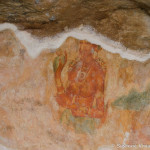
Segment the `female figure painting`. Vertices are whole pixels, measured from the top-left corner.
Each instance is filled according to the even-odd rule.
[[[68,86],[64,89],[63,84],[61,78],[61,73],[67,61],[67,54],[65,51],[65,55],[60,57],[60,56],[55,58],[54,63],[55,80],[57,89],[57,93],[56,100],[59,105],[70,110],[74,118],[75,117],[80,117],[97,118],[102,120],[100,121],[104,121],[106,117],[107,112],[107,108],[104,107],[104,97],[105,75],[105,71],[99,63],[94,59],[93,55],[95,51],[98,51],[98,46],[89,43],[85,41],[80,41],[80,46],[79,51],[80,57],[79,61],[73,63],[69,66],[68,75]]]

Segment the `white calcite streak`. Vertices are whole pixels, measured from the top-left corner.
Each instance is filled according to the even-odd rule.
[[[85,26],[68,30],[68,31],[63,32],[51,37],[40,38],[36,37],[25,31],[20,31],[14,24],[6,23],[2,23],[4,24],[0,24],[0,31],[7,29],[9,29],[13,30],[17,37],[26,48],[29,54],[32,58],[36,58],[41,52],[42,50],[47,49],[47,48],[52,50],[53,51],[61,46],[64,41],[69,37],[73,37],[80,40],[86,40],[94,44],[100,45],[103,49],[112,53],[116,53],[120,54],[121,57],[130,60],[134,60],[138,61],[143,62],[149,59],[150,57],[150,53],[146,54],[145,54],[141,52],[128,49],[120,43],[118,42],[113,41],[108,38],[104,36],[99,33],[96,33],[93,28],[89,26]]]

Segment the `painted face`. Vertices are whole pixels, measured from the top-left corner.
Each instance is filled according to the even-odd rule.
[[[80,54],[82,59],[87,59],[85,60],[93,58],[94,48],[93,49],[93,44],[91,44],[85,41],[81,41],[80,44]]]

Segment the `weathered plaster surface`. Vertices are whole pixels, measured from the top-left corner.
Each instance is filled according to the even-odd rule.
[[[63,39],[55,43],[57,36],[53,38],[54,44],[47,42],[51,38],[40,40],[33,38],[30,34],[17,30],[16,26],[9,25],[12,30],[3,30],[0,34],[0,88],[0,114],[1,118],[0,125],[0,142],[7,147],[20,150],[47,150],[51,149],[60,150],[64,149],[73,150],[91,150],[101,150],[108,149],[113,150],[117,149],[117,144],[149,144],[149,122],[149,106],[145,107],[142,111],[126,110],[119,109],[112,107],[111,103],[115,101],[119,96],[126,95],[133,89],[140,93],[148,89],[150,81],[150,61],[143,62],[123,58],[118,54],[112,53],[102,48],[92,56],[96,59],[100,58],[100,65],[103,61],[107,69],[106,73],[105,90],[105,104],[109,104],[108,111],[108,115],[105,124],[101,127],[96,128],[96,132],[93,134],[84,134],[76,132],[76,131],[72,125],[66,125],[64,120],[64,123],[60,123],[60,118],[64,109],[63,107],[59,106],[55,99],[57,92],[54,76],[53,64],[56,57],[63,55],[66,50],[68,58],[61,75],[64,87],[67,86],[68,79],[67,77],[68,67],[71,61],[79,60],[80,56],[79,51],[80,40],[71,37],[67,38],[71,33],[66,34]],[[87,38],[90,42],[94,43],[90,37],[83,35],[82,39]],[[99,45],[103,44],[99,39],[97,44]],[[0,146],[4,149],[7,149],[3,146]],[[55,52],[52,48],[56,48]],[[35,56],[34,60],[31,56]],[[112,148],[112,144],[116,145]],[[140,149],[138,146],[136,149]]]

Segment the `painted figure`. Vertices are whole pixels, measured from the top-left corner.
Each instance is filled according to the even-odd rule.
[[[61,73],[67,61],[67,54],[65,51],[65,55],[60,57],[60,56],[55,58],[54,63],[55,80],[57,89],[57,93],[56,100],[59,105],[63,107],[71,110],[73,116],[76,117],[83,117],[98,118],[102,120],[105,120],[107,112],[107,106],[105,107],[104,101],[104,97],[105,75],[105,71],[98,62],[94,59],[93,55],[94,51],[98,51],[98,46],[95,45],[85,41],[80,41],[80,46],[79,51],[80,57],[79,61],[73,63],[69,66],[68,75],[68,84],[67,88],[64,88],[63,85],[61,78]]]

